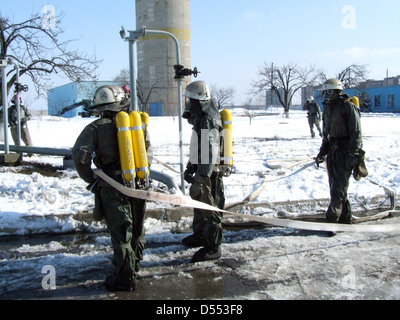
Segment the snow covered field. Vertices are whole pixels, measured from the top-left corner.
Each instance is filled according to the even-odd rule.
[[[220,262],[199,263],[204,267],[223,275],[214,279],[217,284],[227,273],[254,284],[253,290],[236,294],[207,296],[213,298],[268,299],[294,299],[298,298],[317,299],[400,299],[400,263],[399,234],[370,234],[342,233],[330,238],[286,228],[268,228],[259,230],[225,231],[226,240],[222,248],[223,256]],[[74,170],[59,170],[56,176],[45,176],[36,172],[26,174],[21,167],[0,167],[0,247],[0,298],[6,298],[22,286],[26,290],[38,290],[41,286],[41,266],[52,265],[57,271],[57,275],[78,270],[84,279],[84,271],[101,273],[105,266],[110,267],[111,254],[110,240],[101,223],[85,222],[73,217],[92,210],[93,197]],[[282,114],[263,111],[250,122],[241,109],[233,111],[234,173],[224,180],[227,204],[241,201],[257,189],[266,179],[271,181],[253,202],[266,203],[291,202],[330,198],[326,170],[310,167],[297,173],[301,165],[274,169],[265,164],[291,164],[317,155],[321,142],[320,138],[311,139],[305,112],[293,110],[287,119]],[[362,114],[362,121],[366,162],[370,179],[391,189],[398,198],[400,192],[400,177],[399,173],[400,127],[399,116],[391,114]],[[187,263],[195,250],[182,247],[178,242],[190,231],[191,217],[183,216],[179,221],[165,221],[153,218],[146,218],[146,237],[149,247],[146,251],[140,275],[157,286],[158,273],[162,267],[178,270],[177,277],[194,281]],[[94,119],[41,117],[28,122],[34,145],[42,147],[71,148],[83,128]],[[150,119],[150,133],[155,157],[179,171],[179,142],[178,119],[170,117]],[[355,208],[367,209],[377,207],[370,200],[384,193],[383,188],[364,179],[358,182],[351,179],[349,193]],[[35,244],[33,235],[70,233],[75,231],[98,234],[92,242],[82,244],[66,253],[64,244],[58,240]],[[24,161],[62,166],[62,158],[36,155],[30,158],[24,157]],[[255,206],[242,208],[243,213],[276,217],[277,211]],[[185,162],[188,158],[191,127],[184,121],[184,140]],[[153,161],[152,169],[172,176],[180,184],[179,175]],[[11,249],[7,245],[9,237],[24,236],[27,242]],[[148,210],[160,210],[167,206],[157,203],[148,203]],[[315,202],[309,210],[315,211],[326,209]],[[399,223],[398,218],[394,218],[385,223]],[[344,282],[354,273],[353,282]],[[59,280],[59,286],[66,285],[67,281]],[[290,212],[294,216],[307,211]],[[93,283],[99,283],[101,277]]]

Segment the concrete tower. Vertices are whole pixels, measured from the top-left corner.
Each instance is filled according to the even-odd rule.
[[[137,44],[138,74],[138,79],[146,96],[153,85],[157,88],[151,92],[150,103],[162,103],[162,116],[176,116],[178,112],[177,81],[173,79],[175,75],[174,66],[177,62],[175,42],[168,36],[147,35],[139,40]],[[180,62],[187,68],[191,68],[190,49],[190,0],[136,0],[136,28],[139,29],[144,25],[146,29],[167,31],[171,33],[178,39],[180,46]],[[191,80],[190,76],[182,80],[182,89],[183,91]]]

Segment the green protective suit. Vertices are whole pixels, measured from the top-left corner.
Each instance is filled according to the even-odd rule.
[[[131,279],[135,277],[135,270],[137,271],[139,266],[139,262],[143,257],[143,251],[145,244],[144,232],[145,206],[145,200],[129,198],[123,195],[101,180],[91,189],[95,194],[95,206],[94,213],[98,220],[105,219],[111,238],[114,254],[113,263],[117,268],[116,273],[121,283],[127,282]],[[92,185],[96,182],[96,178],[91,167],[92,161],[92,154],[96,155],[93,161],[97,168],[103,169],[104,172],[120,183],[123,183],[121,172],[117,133],[114,114],[104,112],[103,117],[89,124],[82,132],[78,138],[72,150],[75,168],[82,179]],[[151,147],[147,138],[146,146]]]
[[[347,100],[349,96],[342,94],[340,98],[324,105],[323,118],[323,140],[318,157],[328,156],[326,160],[329,179],[330,193],[331,200],[326,215],[328,222],[351,223],[351,207],[347,197],[347,193],[349,185],[349,181],[354,167],[357,162],[358,154],[362,146],[362,135],[360,115],[359,109],[353,104]]]
[[[307,110],[308,112],[307,114],[311,135],[313,138],[315,137],[314,126],[316,127],[321,137],[322,137],[322,131],[320,126],[321,114],[320,108],[318,104],[314,101],[310,102],[308,102],[303,106],[303,110]]]
[[[23,142],[24,142],[26,146],[32,146],[32,140],[29,131],[27,123],[31,118],[31,115],[28,109],[24,105],[20,105],[20,116],[21,134],[21,138]],[[8,121],[10,128],[11,134],[15,145],[18,145],[18,131],[17,127],[18,119],[18,113],[17,106],[13,103],[8,110]]]
[[[184,175],[194,176],[190,190],[190,195],[192,199],[223,209],[225,204],[223,178],[222,180],[223,173],[219,172],[220,154],[223,142],[222,135],[222,125],[220,115],[211,100],[207,102],[201,102],[196,106],[192,112],[192,116],[189,122],[193,124],[192,139],[190,149],[190,160]],[[197,209],[194,209],[193,230],[195,238],[205,241],[205,248],[214,249],[219,247],[223,241],[222,220],[223,216],[222,212]]]

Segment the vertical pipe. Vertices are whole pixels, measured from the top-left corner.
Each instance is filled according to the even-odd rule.
[[[181,87],[182,81],[178,79],[178,107],[179,127],[179,140],[180,160],[180,166],[182,193],[185,194],[185,182],[184,178],[183,147],[183,139],[182,112],[182,91]]]
[[[183,136],[182,113],[182,88],[181,90],[182,83],[181,79],[178,79],[178,110],[179,132],[179,139],[180,161],[180,165],[181,185],[182,193],[185,194],[185,185],[184,175],[183,152]],[[145,32],[149,34],[164,35],[169,36],[174,42],[176,47],[177,65],[180,65],[180,47],[178,39],[171,33],[165,31],[155,30],[147,30],[146,28]]]
[[[131,102],[130,111],[139,111],[138,105],[137,94],[137,78],[136,65],[137,61],[136,40],[134,40],[132,36],[129,39],[129,50],[130,72],[130,80],[131,98]]]
[[[274,72],[274,65],[272,62],[271,67],[271,98],[270,96],[271,104],[271,109],[273,105],[273,88]]]
[[[144,37],[146,33],[152,34],[169,36],[174,40],[176,47],[177,64],[180,65],[180,47],[179,42],[175,36],[171,33],[165,31],[157,30],[146,30],[144,26],[140,30],[134,31],[130,31],[130,36],[126,39],[124,29],[121,30],[120,34],[122,38],[129,41],[130,67],[131,96],[131,111],[138,111],[137,102],[137,87],[136,78],[137,80],[136,67],[137,60],[136,53],[136,43],[140,37]],[[178,100],[179,134],[180,163],[181,187],[183,195],[185,193],[184,167],[183,162],[183,136],[182,113],[182,96],[181,79],[178,79]]]
[[[5,147],[4,148],[5,154],[9,154],[8,132],[8,115],[7,90],[7,86],[6,71],[5,73],[6,66],[1,66],[2,72],[2,94],[3,110],[4,130],[4,143]]]
[[[21,144],[21,118],[20,99],[20,92],[17,91],[16,95],[16,99],[17,117],[17,137],[18,135],[17,141],[17,145],[20,146]],[[16,68],[16,83],[19,83],[19,67],[15,62],[14,64]]]

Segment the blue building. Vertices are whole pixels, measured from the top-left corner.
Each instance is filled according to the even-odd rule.
[[[400,86],[385,86],[383,87],[374,87],[365,89],[365,91],[371,99],[371,112],[382,113],[400,113]],[[359,90],[348,89],[344,91],[350,96],[359,96]]]
[[[48,103],[48,115],[56,115],[67,107],[86,100],[93,100],[94,92],[100,87],[106,85],[120,85],[119,83],[111,81],[84,81],[80,82],[73,82],[47,91]],[[162,103],[149,103],[149,116],[162,116]],[[80,106],[62,114],[61,117],[70,118],[78,116],[84,111],[82,106]]]
[[[368,88],[364,89],[365,93],[370,97],[371,101],[371,107],[369,111],[377,113],[400,113],[400,86],[388,86],[386,87],[382,87]],[[360,93],[359,89],[347,89],[343,91],[351,97],[355,96],[359,97]],[[322,109],[323,108],[322,103],[321,91],[317,89],[314,93],[315,99]]]
[[[369,80],[359,85],[364,89],[362,89],[369,97],[371,101],[371,107],[369,111],[379,113],[400,113],[400,76],[396,76],[398,77],[387,78],[378,81],[374,80]],[[314,98],[323,109],[322,103],[321,88],[313,88]],[[350,97],[355,96],[360,96],[360,89],[347,89],[343,91],[345,91]]]
[[[84,81],[80,82],[74,82],[52,89],[47,91],[48,103],[48,115],[56,115],[64,108],[85,100],[92,100],[96,89],[104,85],[118,85],[118,83],[111,81]],[[80,106],[69,111],[61,115],[66,118],[70,118],[78,116],[83,111],[83,106]]]

